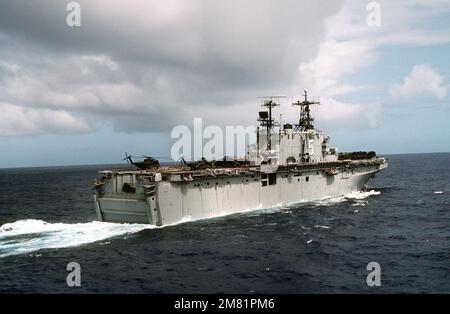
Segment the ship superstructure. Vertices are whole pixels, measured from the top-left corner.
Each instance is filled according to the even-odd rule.
[[[259,118],[260,126],[257,130],[257,143],[251,147],[249,154],[249,158],[256,165],[268,163],[274,165],[302,164],[328,162],[332,162],[337,161],[338,157],[336,149],[329,147],[330,139],[322,130],[315,129],[313,123],[314,119],[311,114],[310,106],[314,104],[320,104],[317,102],[312,102],[308,100],[307,92],[305,89],[304,94],[304,100],[295,102],[291,105],[300,107],[298,124],[285,124],[281,126],[273,119],[272,108],[279,106],[271,97],[263,102],[262,106],[270,109],[267,111],[259,111]]]
[[[303,100],[292,104],[300,109],[298,123],[279,125],[273,117],[273,109],[279,105],[276,101],[278,97],[270,97],[262,102],[263,110],[258,113],[260,125],[257,129],[256,143],[250,147],[244,160],[235,160],[201,161],[165,167],[157,166],[139,170],[101,170],[102,177],[94,182],[94,202],[97,215],[100,221],[153,224],[159,226],[185,221],[220,216],[264,208],[268,208],[341,196],[363,189],[368,180],[381,170],[387,167],[387,161],[383,158],[376,157],[375,153],[339,154],[335,148],[330,147],[330,138],[321,130],[317,130],[314,126],[310,106],[319,103],[310,101],[305,90]]]

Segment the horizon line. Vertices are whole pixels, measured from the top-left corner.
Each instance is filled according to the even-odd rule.
[[[91,164],[69,164],[51,165],[47,165],[25,166],[20,166],[4,167],[0,167],[0,170],[13,169],[19,169],[42,168],[55,168],[70,167],[97,166],[108,166],[115,165],[115,166],[119,165],[123,166],[130,165],[125,163],[124,164],[118,163],[93,163]],[[450,151],[443,151],[439,152],[425,152],[403,153],[397,153],[381,154],[377,154],[377,156],[384,157],[382,156],[404,155],[410,155],[433,154],[450,154]],[[175,162],[177,161],[169,161],[167,162],[163,162],[166,163]]]

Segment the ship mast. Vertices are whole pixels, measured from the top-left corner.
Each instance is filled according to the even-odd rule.
[[[311,115],[310,106],[310,105],[317,104],[321,104],[318,102],[314,102],[308,101],[307,96],[307,90],[304,90],[304,99],[302,102],[299,100],[296,102],[291,104],[300,107],[299,123],[295,125],[295,131],[304,131],[312,129],[314,129],[313,123],[314,119]]]
[[[274,99],[280,98],[284,98],[287,96],[266,96],[261,106],[264,107],[268,108],[268,111],[260,111],[259,113],[259,117],[258,121],[259,121],[262,127],[266,127],[267,137],[267,150],[271,150],[271,133],[273,126],[277,126],[277,122],[272,118],[272,110],[275,106],[276,107],[281,105],[273,100]]]

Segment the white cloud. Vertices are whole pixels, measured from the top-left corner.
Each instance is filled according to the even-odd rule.
[[[358,91],[367,87],[358,85],[347,84],[340,82],[343,78],[370,66],[376,61],[377,57],[370,44],[362,40],[344,41],[340,42],[333,39],[328,39],[320,44],[319,52],[315,58],[311,61],[306,63],[302,63],[299,68],[300,74],[300,80],[299,84],[308,88],[316,94],[323,96],[328,97],[351,93]]]
[[[49,133],[67,134],[80,133],[91,131],[91,126],[83,119],[75,117],[66,111],[58,110],[42,109],[26,108],[12,104],[0,103],[0,136],[12,136]]]
[[[252,101],[257,106],[257,96],[282,93],[291,88],[301,62],[314,58],[325,35],[324,18],[334,14],[341,8],[342,0],[301,1],[287,0],[281,6],[278,1],[258,0],[241,1],[173,0],[161,5],[160,1],[131,0],[125,4],[121,1],[79,1],[82,8],[82,26],[78,29],[70,29],[64,24],[65,4],[58,1],[40,0],[39,5],[32,2],[17,2],[0,5],[0,101],[30,108],[60,109],[72,113],[95,115],[98,120],[112,122],[117,131],[157,131],[170,129],[174,124],[186,123],[193,115],[218,116],[210,123],[222,123],[224,117],[221,113]]]
[[[371,103],[367,104],[355,103],[341,102],[331,98],[325,97],[321,97],[319,106],[315,108],[315,112],[320,125],[324,125],[332,127],[340,127],[344,126],[348,129],[349,128],[361,129],[374,128],[378,126],[378,120],[381,108],[381,104],[377,103]]]
[[[441,99],[445,98],[448,92],[448,88],[442,75],[438,74],[429,64],[422,64],[420,65],[415,65],[412,69],[411,73],[403,79],[403,83],[393,85],[390,89],[389,94],[392,99],[398,101],[405,100],[407,101],[412,100],[418,96],[432,96]]]
[[[366,22],[368,12],[366,8],[367,2],[362,2],[358,0],[347,0],[338,14],[325,18],[327,33],[325,40],[321,42],[319,51],[315,58],[302,63],[299,68],[299,77],[296,85],[309,89],[312,95],[318,95],[325,104],[319,111],[321,118],[333,125],[338,124],[346,128],[349,124],[373,126],[377,125],[376,121],[381,105],[375,100],[366,104],[362,103],[355,104],[339,101],[340,96],[378,87],[363,85],[357,81],[349,83],[347,79],[353,75],[376,65],[380,60],[380,48],[388,46],[427,46],[444,44],[450,42],[450,33],[447,15],[450,11],[450,7],[446,0],[425,1],[421,0],[405,1],[378,1],[381,5],[381,27],[369,27]],[[438,77],[427,71],[423,71],[426,76],[420,87],[413,87],[423,93],[433,93],[438,97],[445,97],[446,91]],[[429,20],[434,20],[434,27],[429,26]],[[365,119],[362,125],[360,119]]]
[[[366,3],[358,0],[316,2],[291,0],[281,4],[277,1],[187,1],[171,0],[163,5],[158,1],[80,1],[82,8],[82,28],[70,29],[64,25],[65,4],[57,1],[41,0],[39,4],[18,1],[0,6],[0,101],[28,108],[47,108],[51,110],[63,110],[69,114],[95,115],[96,120],[111,122],[118,131],[156,131],[169,129],[175,124],[184,123],[200,113],[214,123],[234,123],[235,115],[223,113],[247,110],[251,114],[257,106],[256,96],[274,94],[299,95],[304,88],[309,89],[312,97],[321,97],[334,104],[323,118],[330,123],[340,123],[345,127],[357,115],[366,119],[365,125],[374,125],[371,115],[359,115],[360,110],[376,110],[372,103],[345,103],[338,97],[373,87],[347,81],[347,78],[374,65],[379,59],[378,48],[387,45],[433,45],[450,41],[446,27],[429,30],[425,22],[448,12],[448,5],[441,0],[400,2],[382,1],[382,27],[369,27],[366,23]],[[248,104],[255,104],[250,110]]]

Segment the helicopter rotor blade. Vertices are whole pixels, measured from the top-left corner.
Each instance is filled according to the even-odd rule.
[[[159,159],[168,160],[172,158],[165,156],[153,156],[143,155],[140,157],[144,158],[148,158]]]
[[[127,163],[128,164],[132,163],[131,157],[133,156],[129,155],[127,154],[129,153],[125,152],[125,157],[123,158],[124,162],[126,159]]]

